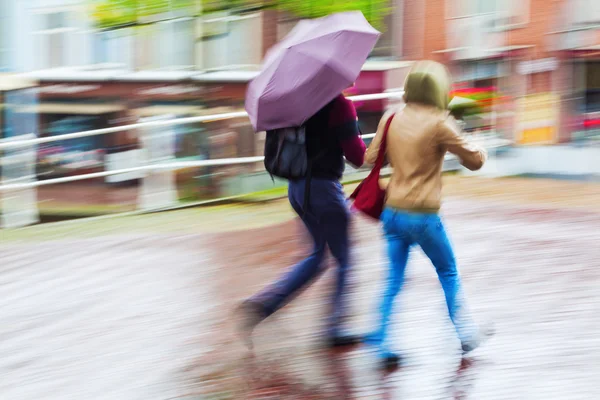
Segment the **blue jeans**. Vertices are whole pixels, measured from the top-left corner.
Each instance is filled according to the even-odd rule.
[[[441,218],[436,214],[415,213],[386,208],[381,217],[388,246],[388,254],[390,262],[390,267],[385,290],[379,311],[379,322],[377,330],[367,337],[367,342],[376,346],[381,355],[389,354],[388,337],[388,329],[395,299],[402,287],[410,248],[415,244],[419,245],[434,266],[443,289],[450,318],[454,325],[460,340],[464,342],[473,339],[477,329],[466,307],[461,288],[461,280],[457,269],[455,257]]]
[[[301,218],[309,233],[312,240],[312,252],[307,258],[291,268],[273,284],[254,296],[249,300],[263,304],[267,316],[281,308],[323,272],[322,265],[328,246],[338,265],[336,282],[331,304],[332,310],[328,326],[328,334],[334,336],[338,334],[338,329],[345,312],[345,290],[349,265],[349,241],[348,236],[349,214],[342,186],[338,181],[324,180],[313,178],[311,182],[310,195],[308,210],[304,210],[305,180],[290,182],[288,192],[289,201],[294,210]]]

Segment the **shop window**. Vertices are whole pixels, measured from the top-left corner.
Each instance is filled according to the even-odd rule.
[[[586,79],[585,83],[588,89],[600,89],[600,62],[589,62],[585,64],[586,74],[585,73]]]
[[[30,88],[4,92],[4,103],[2,109],[2,128],[0,131],[0,137],[2,137],[2,129],[4,132],[4,137],[19,136],[29,134],[37,134],[38,130],[38,118],[34,110],[37,103],[37,94],[35,89]]]
[[[89,137],[53,142],[38,146],[38,161],[37,170],[39,179],[45,179],[64,176],[87,171],[93,169],[102,168],[104,161],[104,144],[107,139],[102,136],[91,136]],[[52,115],[49,119],[43,134],[50,136],[55,136],[94,129],[99,126],[97,118],[90,116],[68,116]]]
[[[500,74],[499,63],[495,62],[480,61],[478,62],[466,62],[461,64],[456,68],[456,72],[453,78],[458,82],[485,81],[490,81],[498,78]]]
[[[496,82],[496,79],[481,79],[483,80],[478,80],[474,82],[474,87],[477,88],[487,88],[494,87]]]

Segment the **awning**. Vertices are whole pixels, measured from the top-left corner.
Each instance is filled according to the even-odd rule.
[[[588,58],[592,59],[596,59],[600,57],[600,45],[589,45],[591,46],[572,47],[574,48],[563,49],[562,51],[568,54],[572,57],[579,59],[584,59]]]
[[[195,76],[191,79],[194,81],[206,83],[247,83],[251,81],[259,75],[259,71],[251,71],[232,70],[228,71],[219,71],[202,73]]]
[[[134,114],[140,117],[149,117],[166,115],[181,116],[194,116],[201,115],[206,109],[202,107],[195,106],[177,105],[157,105],[151,106],[143,107],[132,110]]]
[[[522,50],[533,48],[535,45],[509,45],[507,46],[503,46],[487,49],[479,49],[473,53],[473,48],[469,47],[460,47],[450,48],[434,51],[435,54],[453,54],[456,61],[474,61],[502,57],[510,53]],[[461,53],[465,53],[468,55],[461,55]],[[475,56],[471,55],[473,54],[478,54]]]
[[[504,46],[490,49],[486,50],[486,51],[494,53],[498,52],[499,53],[503,53],[521,50],[524,50],[529,49],[535,47],[534,45],[511,45],[507,46]]]
[[[37,86],[37,82],[33,79],[28,78],[24,76],[15,74],[7,73],[0,73],[0,92],[16,90],[25,89]]]
[[[451,109],[462,106],[471,105],[476,104],[476,101],[474,100],[458,96],[454,96],[450,102],[448,106]]]
[[[171,115],[175,117],[190,116],[207,116],[225,114],[229,113],[242,112],[243,110],[231,107],[217,107],[207,108],[199,106],[177,105],[154,105],[137,108],[130,111],[138,117],[149,117]],[[204,122],[211,122],[210,120]]]
[[[414,64],[414,61],[399,61],[377,60],[367,60],[360,71],[386,71],[405,68],[410,67]]]
[[[599,45],[595,45],[583,47],[574,48],[573,50],[576,51],[600,51],[600,43]]]
[[[27,113],[50,114],[81,115],[99,115],[117,112],[125,110],[125,106],[118,104],[98,104],[64,103],[43,103],[38,105],[26,106],[15,110],[15,112]]]

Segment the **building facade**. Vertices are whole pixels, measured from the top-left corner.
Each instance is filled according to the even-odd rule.
[[[493,93],[491,101],[485,106],[475,125],[481,130],[493,130],[518,144],[545,144],[574,141],[596,136],[598,132],[600,103],[598,51],[600,47],[600,2],[593,0],[433,0],[418,1],[404,0],[403,56],[412,59],[432,59],[445,63],[449,68],[456,83],[457,93]]]

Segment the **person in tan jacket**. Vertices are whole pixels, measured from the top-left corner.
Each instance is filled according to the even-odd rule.
[[[451,82],[449,73],[443,65],[430,61],[423,61],[415,64],[405,81],[404,108],[386,113],[380,122],[377,133],[366,153],[366,162],[373,164],[377,158],[386,124],[392,118],[386,140],[386,157],[393,169],[387,190],[385,208],[381,217],[387,242],[390,267],[387,285],[379,311],[379,324],[376,331],[366,337],[366,342],[375,346],[379,358],[385,367],[394,367],[399,361],[399,356],[390,350],[387,341],[387,332],[395,297],[401,289],[410,248],[418,244],[433,263],[444,291],[450,317],[455,326],[464,354],[478,347],[482,337],[481,332],[468,313],[462,296],[461,283],[453,251],[442,221],[438,213],[441,205],[442,169],[445,154],[449,152],[457,156],[463,166],[471,170],[479,170],[487,159],[486,151],[470,144],[462,137],[458,124],[448,113],[449,95]]]

